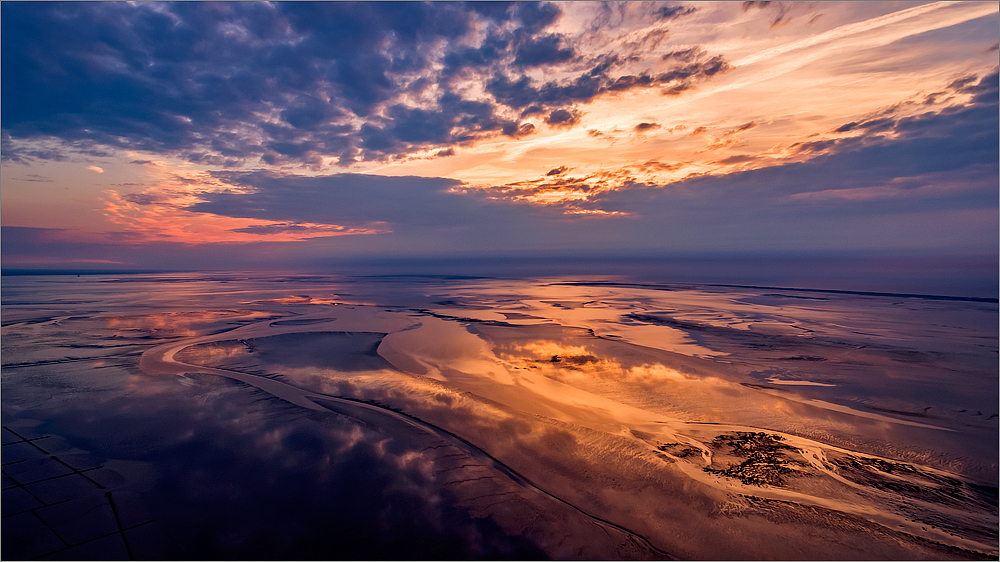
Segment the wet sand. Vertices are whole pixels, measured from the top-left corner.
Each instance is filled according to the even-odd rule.
[[[556,558],[809,559],[978,559],[997,554],[996,416],[983,392],[995,392],[996,304],[973,302],[914,302],[903,296],[835,295],[805,302],[748,288],[676,288],[672,290],[542,282],[448,281],[425,287],[403,307],[394,286],[353,301],[385,301],[386,306],[356,304],[316,283],[308,300],[265,283],[266,291],[234,291],[215,303],[193,297],[184,316],[102,314],[108,326],[150,331],[158,323],[173,331],[158,343],[131,348],[137,379],[200,381],[206,376],[239,381],[306,412],[309,420],[329,416],[353,420],[407,451],[405,466],[418,466],[449,495],[449,503]],[[5,329],[5,336],[44,333],[25,306]],[[53,315],[49,323],[73,322]]]

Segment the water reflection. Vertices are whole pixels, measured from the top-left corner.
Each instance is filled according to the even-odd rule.
[[[860,552],[898,557],[960,557],[957,547],[988,554],[996,551],[995,485],[996,467],[996,416],[982,388],[995,388],[995,308],[978,303],[913,303],[844,297],[802,301],[746,290],[588,286],[551,281],[437,280],[414,283],[314,279],[175,279],[154,295],[151,280],[119,280],[112,295],[98,283],[73,286],[81,304],[70,305],[51,286],[30,304],[4,299],[3,353],[4,424],[31,418],[117,468],[125,484],[148,491],[146,500],[175,539],[155,544],[171,556],[270,557],[576,557],[609,558],[782,556],[773,537],[794,543],[801,558],[856,557]],[[428,550],[406,549],[421,534]],[[68,346],[87,351],[63,361]],[[166,311],[150,304],[177,299]]]
[[[212,310],[204,311],[163,312],[159,313],[102,317],[107,326],[113,333],[112,337],[147,337],[160,338],[165,337],[194,336],[214,327],[237,319],[243,322],[254,321],[271,315],[267,312],[247,310]]]
[[[109,488],[119,499],[120,509],[144,508],[155,520],[145,536],[129,536],[134,554],[142,559],[282,559],[539,558],[545,555],[529,540],[500,528],[493,520],[473,518],[453,500],[436,471],[442,468],[436,457],[422,451],[431,444],[402,434],[394,438],[342,418],[311,418],[279,401],[261,401],[263,396],[214,377],[189,377],[187,386],[164,380],[154,394],[104,401],[76,400],[51,414],[34,430],[43,434],[66,435],[78,451],[87,451],[92,461],[120,474],[120,484]],[[12,536],[24,530],[15,523],[4,521],[4,558],[35,556],[45,552],[17,551]],[[17,412],[20,419],[41,412],[31,408]],[[4,425],[18,420],[5,414]]]
[[[716,374],[691,374],[652,359],[671,360],[664,352],[595,337],[592,333],[570,328],[482,325],[474,329],[480,338],[454,324],[431,317],[398,333],[390,358],[406,357],[423,367],[418,373],[389,365],[354,371],[335,362],[351,360],[347,348],[331,355],[314,351],[335,340],[340,347],[357,335],[350,333],[304,333],[239,341],[243,359],[228,366],[276,374],[302,387],[362,400],[407,413],[459,435],[504,458],[519,460],[521,469],[530,475],[547,470],[546,484],[555,487],[580,480],[581,465],[588,474],[615,473],[621,469],[621,458],[610,466],[601,461],[611,456],[637,459],[647,475],[660,463],[649,455],[651,449],[668,454],[684,475],[710,487],[733,489],[739,479],[745,487],[764,486],[785,488],[761,494],[772,499],[793,500],[853,514],[866,513],[882,524],[916,528],[914,523],[894,510],[881,507],[885,494],[872,504],[872,489],[863,493],[838,485],[837,468],[825,459],[845,458],[841,450],[798,438],[792,440],[797,460],[779,464],[774,454],[733,463],[719,448],[725,434],[705,430],[704,422],[735,424],[728,430],[766,427],[810,436],[823,431],[844,441],[862,435],[887,441],[907,435],[894,426],[947,430],[927,424],[897,419],[792,395],[774,395]],[[207,343],[185,349],[182,360],[220,364]],[[594,432],[623,436],[610,443],[606,438],[581,449],[580,441]],[[387,335],[380,343],[371,338],[353,352],[383,350]],[[638,503],[633,482],[618,492],[631,498],[627,505]],[[973,535],[984,532],[971,519],[958,525]],[[777,475],[795,472],[811,476],[804,484]],[[950,538],[950,543],[975,546],[975,540]],[[463,391],[442,400],[441,388]],[[976,513],[989,512],[981,497]],[[583,505],[595,505],[593,499],[576,498]],[[762,434],[768,439],[786,439],[778,434]],[[575,497],[567,486],[560,497]],[[616,512],[619,506],[601,506],[604,511]],[[540,328],[547,337],[532,339]],[[550,462],[559,467],[553,476]],[[530,461],[521,455],[531,450]],[[951,496],[968,493],[962,488]],[[714,480],[704,474],[722,475]],[[562,331],[562,341],[553,338]]]

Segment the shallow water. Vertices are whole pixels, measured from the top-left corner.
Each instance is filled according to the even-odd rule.
[[[637,284],[621,278],[556,277],[528,279],[167,274],[3,277],[4,558],[43,556],[123,558],[641,558],[979,558],[997,554],[997,304],[990,301],[686,284]]]

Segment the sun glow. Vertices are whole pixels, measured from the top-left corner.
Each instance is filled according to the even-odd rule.
[[[292,221],[279,221],[232,217],[188,210],[192,206],[202,201],[202,195],[209,193],[250,193],[251,189],[230,184],[206,172],[196,171],[176,167],[166,162],[152,162],[146,165],[156,181],[140,193],[123,195],[114,190],[106,190],[104,213],[108,221],[125,229],[131,234],[130,243],[145,243],[154,241],[175,242],[190,244],[299,241],[311,238],[377,234],[391,231],[384,223],[360,227]]]

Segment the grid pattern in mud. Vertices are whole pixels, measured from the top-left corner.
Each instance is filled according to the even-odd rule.
[[[141,559],[153,553],[144,548],[149,543],[147,531],[154,520],[142,518],[130,501],[121,502],[106,484],[114,480],[115,474],[101,465],[78,468],[44,448],[52,435],[29,437],[3,425],[2,552],[3,559]]]

